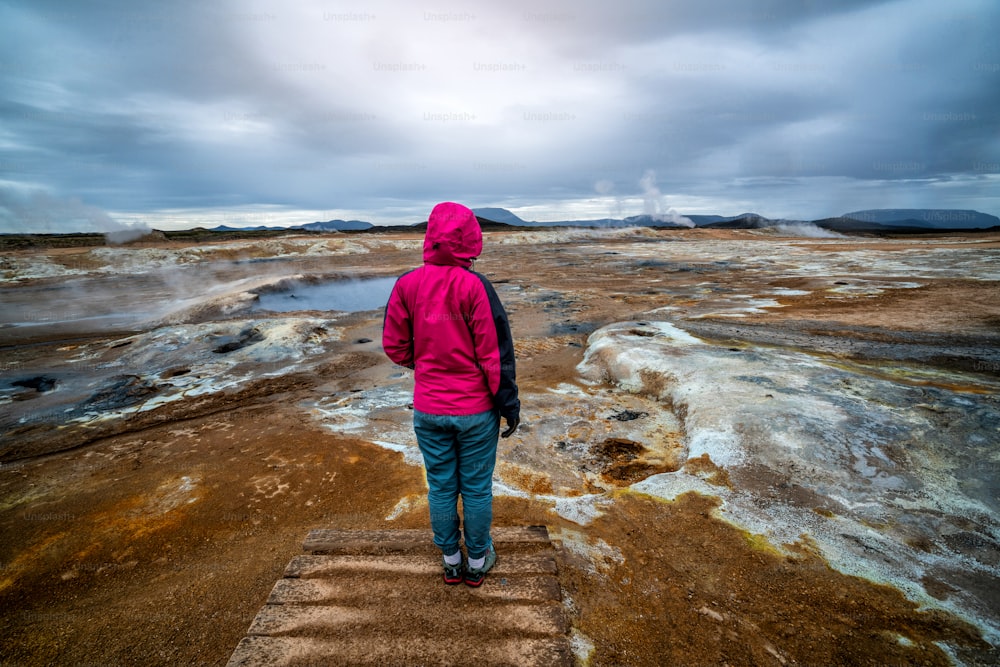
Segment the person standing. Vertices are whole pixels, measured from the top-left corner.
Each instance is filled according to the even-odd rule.
[[[444,582],[479,587],[498,557],[490,535],[492,520],[492,478],[495,465],[501,416],[505,421],[504,439],[514,433],[521,422],[513,344],[507,315],[489,279],[471,269],[482,250],[482,231],[472,210],[458,203],[445,202],[436,205],[429,216],[423,246],[423,265],[398,277],[387,303],[383,328],[383,350],[394,363],[414,370],[413,427],[426,470],[431,525],[434,543],[443,552]],[[467,562],[463,562],[460,546],[462,535],[457,498],[461,497]]]

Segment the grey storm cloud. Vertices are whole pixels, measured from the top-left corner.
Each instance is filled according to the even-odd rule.
[[[348,5],[325,2],[77,2],[12,0],[0,6],[0,190],[0,226],[15,231],[52,218],[24,207],[70,201],[109,212],[114,217],[155,219],[164,211],[264,208],[292,211],[347,211],[362,218],[419,218],[438,199],[521,208],[543,219],[638,214],[644,210],[644,177],[654,172],[663,211],[734,214],[750,209],[772,216],[813,218],[866,208],[971,208],[1000,213],[1000,50],[990,30],[1000,23],[1000,5],[990,0],[929,1],[707,0],[694,1],[405,3],[400,0]]]

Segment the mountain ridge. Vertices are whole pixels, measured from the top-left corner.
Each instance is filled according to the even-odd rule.
[[[609,218],[551,221],[527,221],[507,209],[499,207],[472,208],[481,224],[494,225],[498,230],[505,227],[538,228],[569,227],[601,228],[628,227],[635,226],[678,229],[690,227],[677,220],[689,219],[695,228],[724,229],[755,229],[788,225],[811,225],[838,232],[923,232],[968,229],[988,229],[1000,226],[1000,217],[969,209],[871,209],[852,212],[837,216],[813,220],[772,219],[754,212],[747,212],[732,216],[701,214],[675,215],[665,220],[663,216],[643,214],[621,218]],[[235,227],[221,225],[208,230],[216,232],[303,230],[316,232],[375,231],[382,229],[422,229],[426,221],[409,224],[382,225],[366,221],[335,219],[285,227]]]
[[[954,209],[873,209],[848,213],[834,217],[811,220],[774,219],[752,212],[746,212],[735,216],[705,215],[694,214],[679,216],[691,220],[696,227],[740,229],[762,228],[783,225],[810,224],[836,231],[896,231],[907,230],[924,231],[970,229],[988,229],[1000,226],[1000,218],[974,210]],[[527,222],[505,209],[493,208],[489,209],[476,209],[482,217],[488,218],[487,212],[499,211],[519,220],[524,227],[551,227],[566,226],[599,227],[647,226],[653,227],[682,228],[687,226],[662,220],[659,216],[640,215],[617,219],[613,218],[540,222]]]
[[[982,228],[1000,225],[1000,218],[981,212],[969,209],[871,209],[846,213],[840,217],[882,224],[913,226],[924,226],[932,228]]]

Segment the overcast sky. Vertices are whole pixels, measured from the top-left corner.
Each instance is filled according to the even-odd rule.
[[[285,224],[344,217],[383,222],[420,222],[438,200],[509,208],[528,220],[619,217],[647,212],[738,214],[750,210],[772,217],[814,219],[867,208],[963,208],[1000,215],[1000,3],[995,0],[698,0],[383,2],[174,0],[170,2],[0,0],[0,231],[62,231],[136,223],[166,229],[208,224]]]

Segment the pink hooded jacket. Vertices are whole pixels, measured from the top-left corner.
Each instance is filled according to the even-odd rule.
[[[387,305],[383,329],[383,348],[392,362],[415,370],[414,408],[420,412],[439,415],[467,415],[497,409],[503,418],[519,418],[519,405],[513,345],[506,313],[489,279],[469,269],[482,250],[482,232],[472,210],[459,204],[447,202],[436,205],[429,216],[423,249],[424,265],[401,276],[394,286]]]

